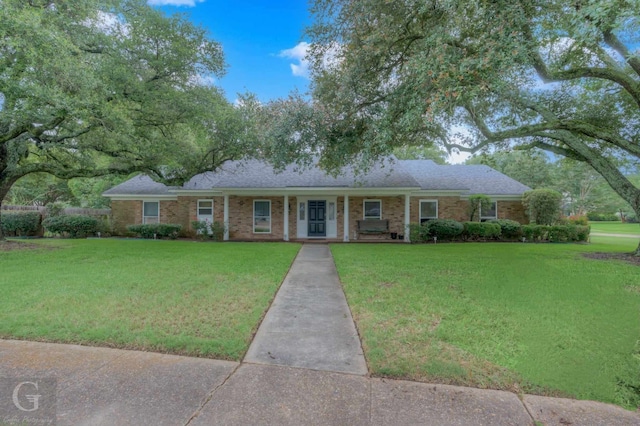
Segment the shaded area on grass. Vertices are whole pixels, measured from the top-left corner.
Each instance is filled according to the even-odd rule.
[[[29,243],[41,247],[56,247],[60,250],[25,250],[0,252],[0,293],[0,338],[11,338],[95,345],[234,360],[239,360],[246,351],[259,322],[274,296],[300,246],[296,244],[261,243],[251,244],[234,243],[212,244],[181,241],[65,240],[43,240]]]
[[[632,253],[619,253],[597,252],[593,252],[591,253],[585,253],[584,256],[589,259],[610,260],[619,260],[627,262],[635,265],[640,267],[640,257]]]
[[[416,380],[512,390],[556,396],[564,395],[615,403],[630,408],[640,406],[640,395],[633,389],[640,384],[640,359],[636,345],[640,336],[640,294],[628,290],[640,286],[636,267],[619,262],[601,262],[583,258],[582,252],[627,251],[634,246],[604,238],[591,245],[557,244],[487,243],[450,244],[419,246],[395,245],[332,245],[332,250],[345,291],[360,333],[370,369],[375,375]]]

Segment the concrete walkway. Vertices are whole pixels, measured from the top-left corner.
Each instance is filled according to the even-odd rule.
[[[616,237],[640,239],[640,235],[632,234],[621,234],[609,233],[591,232],[590,235],[593,236],[615,237]]]
[[[0,340],[0,424],[17,424],[20,419],[25,424],[51,424],[49,415],[53,412],[58,425],[321,425],[533,425],[535,420],[545,425],[640,425],[640,414],[602,403],[524,395],[522,399],[508,392],[370,378],[363,376],[278,366],[229,362],[132,351],[32,342]],[[24,381],[39,382],[40,407],[53,407],[49,413],[22,412],[13,405],[12,394],[15,385]],[[56,390],[50,391],[42,383],[43,378],[57,378]],[[19,400],[24,408],[31,408],[28,400]]]
[[[360,342],[328,245],[324,244],[304,244],[301,249],[257,332],[245,358],[245,362],[287,366],[364,375],[368,372]]]

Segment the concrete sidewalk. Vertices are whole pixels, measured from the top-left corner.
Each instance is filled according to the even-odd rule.
[[[368,371],[357,331],[346,300],[329,247],[325,244],[304,244],[301,249],[257,332],[245,358],[245,362],[288,366],[365,375]]]
[[[364,376],[278,366],[229,362],[141,352],[69,345],[0,340],[0,379],[1,384],[11,377],[14,381],[35,381],[50,377],[57,378],[55,405],[58,425],[386,425],[533,425],[535,420],[547,425],[640,425],[640,415],[607,404],[526,395],[521,399],[516,395],[508,392],[369,378]],[[20,411],[14,407],[9,389],[0,393],[0,424],[9,424],[20,415],[37,415]],[[41,387],[41,407],[52,397]]]

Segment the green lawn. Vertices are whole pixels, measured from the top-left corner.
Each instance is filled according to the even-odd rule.
[[[591,227],[591,232],[607,233],[622,234],[631,234],[640,235],[640,224],[627,223],[617,222],[594,222],[589,223]]]
[[[637,242],[631,239],[594,237],[591,245],[563,244],[477,243],[422,245],[335,245],[331,247],[346,294],[360,333],[370,369],[374,375],[433,382],[460,384],[613,402],[629,408],[640,405],[640,267],[620,261],[586,259],[580,254],[594,251],[631,252]]]
[[[297,244],[258,243],[254,244],[230,243],[219,244],[176,241],[108,240],[40,240],[34,242],[44,248],[34,250],[0,251],[0,337],[74,343],[146,350],[233,360],[241,360],[260,321],[299,248]]]

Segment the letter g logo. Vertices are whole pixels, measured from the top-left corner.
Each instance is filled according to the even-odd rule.
[[[26,385],[32,385],[37,392],[38,386],[37,382],[27,382],[20,382],[14,389],[12,397],[13,402],[16,408],[22,411],[28,412],[32,412],[38,410],[39,406],[39,398],[42,396],[38,394],[32,395],[25,395],[26,399],[32,404],[32,408],[24,408],[21,404],[19,398],[19,393],[22,387]]]

